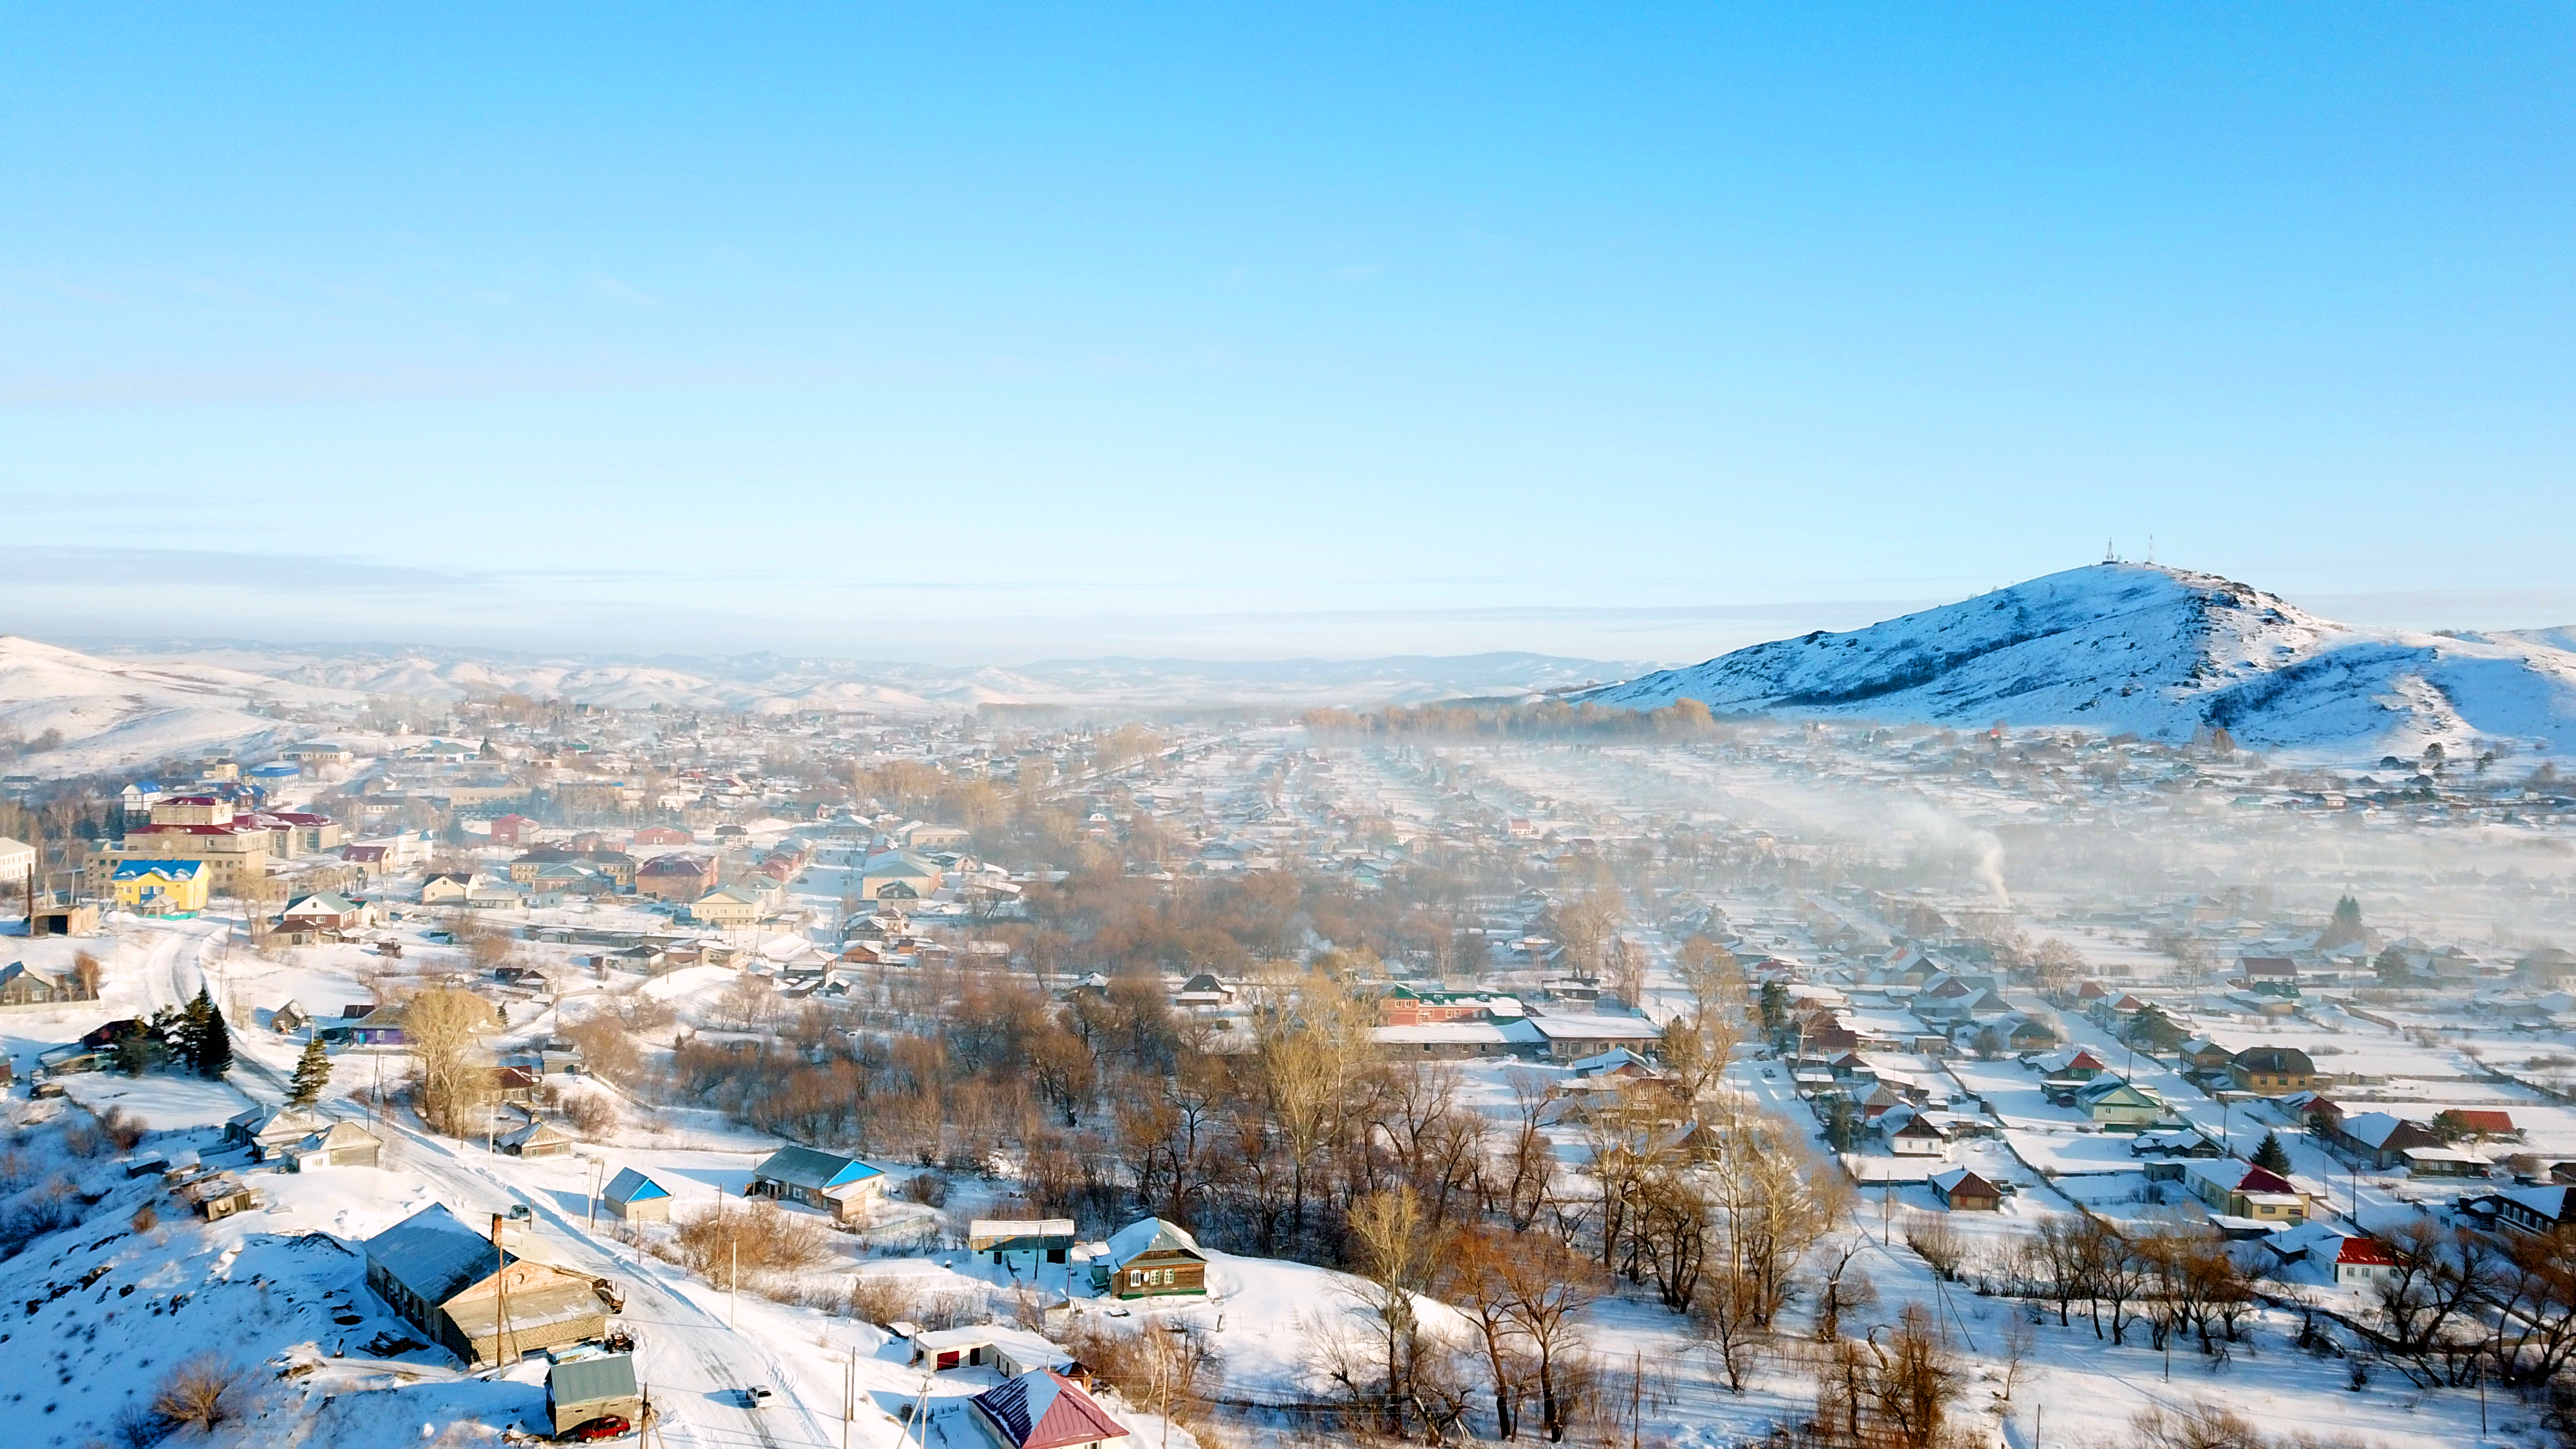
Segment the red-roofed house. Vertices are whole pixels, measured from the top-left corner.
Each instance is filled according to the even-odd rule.
[[[538,822],[513,812],[495,819],[490,824],[490,841],[496,845],[519,845],[524,841],[533,839],[542,828]]]
[[[2507,1138],[2519,1136],[2519,1131],[2508,1112],[2496,1109],[2451,1108],[2437,1114],[2434,1126],[2438,1129],[2449,1124],[2470,1135],[2481,1138]]]
[[[2376,1240],[2364,1237],[2349,1237],[2342,1240],[2333,1269],[2335,1280],[2341,1286],[2365,1286],[2393,1280],[2398,1274],[2399,1266],[2388,1246]]]

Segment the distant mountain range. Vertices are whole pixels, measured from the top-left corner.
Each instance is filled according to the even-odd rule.
[[[2498,739],[2567,754],[2576,748],[2576,628],[2473,634],[2427,634],[2353,627],[2315,617],[2266,592],[2216,576],[2156,565],[2109,563],[2066,571],[1845,633],[1819,632],[1742,649],[1698,665],[1665,670],[1572,696],[1608,704],[1653,708],[1690,697],[1718,712],[1960,725],[2065,726],[2172,741],[2219,726],[2256,747],[2337,754],[2388,751],[2411,756],[2435,740],[2452,749]]]
[[[586,658],[408,647],[324,648],[170,642],[89,653],[0,635],[0,743],[60,738],[56,747],[0,767],[0,773],[70,774],[136,764],[175,753],[262,738],[282,728],[264,709],[352,709],[374,696],[402,696],[431,703],[510,692],[616,708],[669,707],[722,712],[784,713],[808,710],[872,710],[901,715],[952,713],[985,704],[1037,704],[1103,708],[1246,704],[1290,711],[1320,705],[1363,707],[1470,696],[1518,696],[1576,688],[1629,675],[1649,666],[1522,653],[1250,662],[1116,658],[1046,661],[1009,669],[751,655],[719,658]]]

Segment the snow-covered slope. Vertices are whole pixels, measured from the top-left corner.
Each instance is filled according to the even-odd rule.
[[[0,730],[30,744],[59,735],[59,747],[45,753],[40,763],[48,773],[66,774],[131,764],[197,748],[228,745],[265,737],[278,728],[278,722],[252,712],[260,704],[318,705],[359,698],[214,665],[111,660],[12,636],[0,636]]]
[[[2186,738],[2201,726],[2225,727],[2249,744],[2269,748],[2418,750],[2426,742],[2501,738],[2576,750],[2576,655],[2552,642],[2552,632],[2459,636],[2359,629],[2311,616],[2275,596],[2216,576],[2123,562],[2075,569],[1846,633],[1817,633],[1743,649],[1696,666],[1662,671],[1578,697],[1647,708],[1693,697],[1719,711],[1961,724],[2063,725],[2163,739]]]

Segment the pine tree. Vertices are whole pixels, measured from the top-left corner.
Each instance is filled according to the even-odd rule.
[[[228,1027],[219,1010],[208,999],[204,1021],[200,1030],[194,1067],[200,1076],[211,1079],[223,1077],[233,1063],[233,1051],[230,1044]]]
[[[332,1068],[322,1040],[317,1034],[306,1045],[290,1080],[289,1104],[298,1108],[310,1107],[318,1100],[330,1080]]]
[[[2329,923],[2317,941],[2318,949],[2326,950],[2364,940],[2365,934],[2360,905],[2354,897],[2346,895],[2338,900]]]
[[[209,1025],[216,1012],[206,987],[202,983],[200,991],[178,1014],[169,1036],[172,1056],[189,1070],[202,1075]]]
[[[2252,1165],[2285,1177],[2292,1173],[2291,1157],[2275,1132],[2268,1132],[2251,1157]]]

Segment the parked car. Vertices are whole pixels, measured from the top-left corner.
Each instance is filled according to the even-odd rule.
[[[748,1409],[756,1409],[762,1407],[772,1396],[772,1390],[763,1384],[743,1387],[739,1392],[742,1406]]]
[[[557,1442],[578,1443],[594,1442],[623,1436],[631,1432],[632,1426],[626,1418],[616,1415],[608,1415],[581,1423],[557,1437]]]

